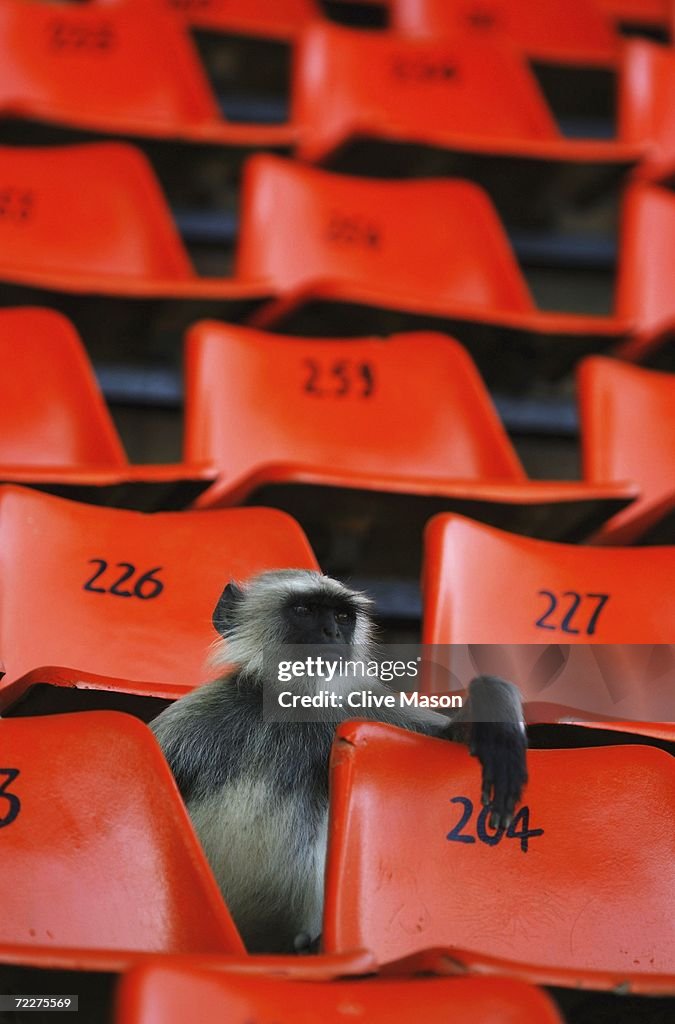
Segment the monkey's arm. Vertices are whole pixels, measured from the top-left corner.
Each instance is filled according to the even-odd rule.
[[[471,681],[463,708],[451,718],[439,713],[422,709],[383,709],[359,711],[354,717],[371,718],[428,735],[465,743],[472,755],[477,757],[482,767],[482,803],[491,809],[491,827],[496,828],[502,825],[508,828],[527,781],[526,751],[527,743],[525,724],[520,693],[512,684],[493,676],[480,676]]]

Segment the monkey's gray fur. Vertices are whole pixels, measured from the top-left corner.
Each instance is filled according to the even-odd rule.
[[[264,680],[265,666],[273,663],[275,649],[289,642],[339,643],[341,656],[368,659],[372,641],[369,598],[315,571],[284,570],[262,574],[241,587],[233,583],[227,586],[214,613],[214,624],[225,640],[219,643],[213,662],[228,668],[222,677],[195,690],[166,709],[151,725],[170,765],[225,900],[250,952],[287,952],[297,948],[299,936],[319,937],[321,927],[328,802],[328,763],[336,722],[356,717],[373,719],[431,735],[465,740],[483,764],[483,802],[491,805],[493,822],[508,824],[526,781],[524,724],[518,690],[494,676],[473,680],[465,706],[454,719],[423,709],[374,708],[331,712],[331,721],[301,722],[263,720],[263,684],[279,688],[276,675]],[[363,688],[363,680],[342,680],[344,691]],[[380,682],[368,680],[369,690],[389,692]]]

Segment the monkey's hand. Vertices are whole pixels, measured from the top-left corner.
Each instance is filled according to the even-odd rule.
[[[453,724],[453,736],[466,742],[472,755],[478,758],[482,766],[482,804],[490,809],[490,824],[492,828],[509,827],[528,778],[526,761],[527,739],[520,695],[515,686],[497,677],[481,676],[473,680],[469,686],[468,697],[461,714]]]

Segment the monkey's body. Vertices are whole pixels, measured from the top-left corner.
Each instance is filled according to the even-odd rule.
[[[365,600],[335,581],[311,572],[280,572],[259,577],[247,592],[226,589],[213,620],[229,641],[224,657],[240,668],[194,691],[168,708],[151,724],[171,767],[220,888],[248,949],[255,952],[292,952],[300,934],[315,940],[321,930],[328,805],[328,760],[337,722],[358,716],[386,722],[431,735],[451,737],[458,723],[432,711],[390,709],[334,710],[321,722],[272,721],[263,717],[264,666],[260,648],[237,622],[237,613],[250,615],[246,594],[258,615],[276,589],[277,606],[286,586],[288,600],[312,602],[316,620],[324,623],[328,609],[335,615],[334,636],[314,635],[314,643],[337,643],[344,657],[363,656],[370,642]],[[504,815],[509,815],[525,780],[522,716],[517,691],[506,682],[490,678],[473,681],[474,701],[495,696],[499,721],[459,727],[472,730],[470,741],[483,762],[486,786],[492,781]],[[268,630],[267,645],[296,641],[310,630],[306,623],[283,637]],[[486,743],[485,727],[495,725],[499,741]],[[362,680],[344,681],[344,690],[364,688]],[[349,605],[353,622],[335,625]],[[502,793],[498,773],[502,766],[508,777]],[[380,683],[369,683],[369,689],[389,692]],[[279,686],[273,677],[265,684]]]

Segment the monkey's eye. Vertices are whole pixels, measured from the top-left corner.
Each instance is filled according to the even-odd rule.
[[[302,604],[296,604],[292,609],[295,614],[299,616],[306,616],[310,614],[310,610],[309,606]]]
[[[352,613],[345,611],[338,611],[335,615],[336,621],[340,623],[349,623],[352,619]]]

